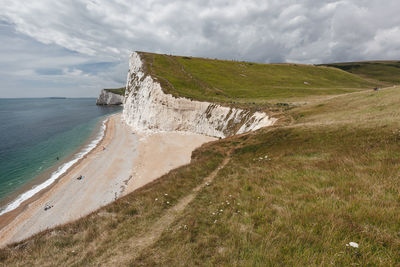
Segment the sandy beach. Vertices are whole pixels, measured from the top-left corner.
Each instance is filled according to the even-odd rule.
[[[194,149],[209,141],[215,140],[215,138],[194,134],[174,132],[162,133],[136,133],[121,120],[120,114],[109,117],[104,137],[98,146],[65,173],[54,185],[23,205],[19,210],[0,216],[0,227],[3,225],[0,231],[0,246],[19,241],[46,229],[78,219],[124,195],[129,193],[175,168],[190,162],[191,154]],[[44,208],[47,203],[53,207],[45,212]],[[85,177],[81,180],[76,179],[81,175]]]

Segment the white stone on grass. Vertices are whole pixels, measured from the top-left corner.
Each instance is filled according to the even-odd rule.
[[[359,244],[354,242],[349,242],[349,243],[345,245],[348,247],[359,248]]]

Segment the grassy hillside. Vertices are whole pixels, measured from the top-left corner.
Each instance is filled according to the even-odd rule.
[[[104,90],[112,93],[117,94],[124,96],[125,94],[125,89],[127,88],[123,87],[122,88],[110,89],[104,89]]]
[[[377,85],[360,77],[335,68],[319,67],[311,65],[287,64],[265,64],[207,59],[201,58],[173,56],[145,53],[140,53],[145,60],[147,71],[157,78],[165,90],[174,95],[188,97],[193,99],[226,102],[238,102],[247,103],[251,102],[280,101],[306,98],[311,96],[332,95],[351,92],[366,88],[370,89]]]
[[[400,100],[400,87],[374,91],[364,91],[333,97],[289,110],[285,119],[272,127],[208,144],[194,152],[192,164],[174,170],[160,179],[76,222],[41,233],[23,242],[0,250],[0,263],[5,266],[16,265],[76,265],[189,266],[199,265],[234,266],[319,266],[323,265],[346,266],[396,266],[400,261],[400,160],[400,112],[397,107]],[[350,241],[359,243],[359,249],[346,246]]]
[[[326,64],[323,66],[335,67],[354,74],[358,75],[362,77],[376,80],[390,84],[400,84],[400,61],[372,61],[370,62],[356,62],[338,63]]]

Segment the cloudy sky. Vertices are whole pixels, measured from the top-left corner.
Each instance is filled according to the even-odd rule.
[[[67,0],[63,1],[45,0],[36,1],[12,0],[0,0],[0,97],[83,96],[96,96],[101,88],[119,87],[124,86],[128,66],[127,59],[130,52],[135,50],[182,55],[200,56],[214,58],[243,60],[268,63],[273,62],[320,63],[378,59],[400,59],[400,0],[252,0],[243,1],[225,0],[172,0],[168,1],[154,0]]]

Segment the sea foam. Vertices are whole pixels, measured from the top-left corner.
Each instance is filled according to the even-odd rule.
[[[0,212],[0,216],[15,209],[21,205],[25,201],[30,198],[43,189],[49,186],[53,183],[71,167],[96,147],[97,145],[102,139],[104,135],[106,127],[106,123],[109,119],[105,119],[102,123],[101,129],[99,133],[94,140],[93,140],[79,152],[75,156],[72,160],[62,165],[54,172],[52,174],[49,179],[20,195],[13,201],[9,204],[2,210]]]

